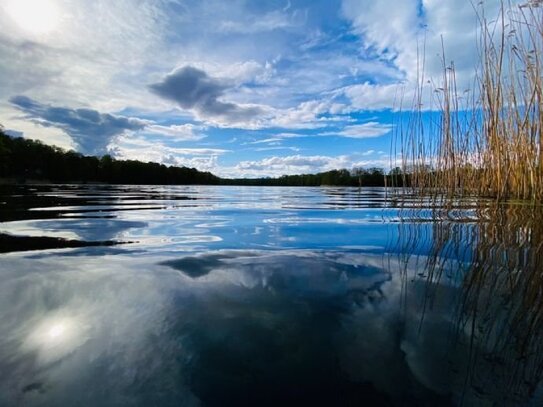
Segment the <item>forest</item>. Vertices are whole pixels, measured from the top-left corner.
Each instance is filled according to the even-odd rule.
[[[325,185],[348,186],[384,186],[386,181],[390,186],[394,177],[394,184],[399,185],[398,169],[392,171],[386,175],[382,168],[360,168],[352,170],[340,169],[314,174],[286,175],[276,178],[245,178],[231,179],[221,178],[209,172],[203,172],[193,168],[170,166],[152,162],[143,162],[135,160],[119,160],[107,155],[100,157],[86,156],[72,150],[68,151],[58,147],[47,145],[37,140],[10,136],[0,129],[0,179],[4,182],[33,182],[38,181],[56,183],[93,183],[179,185],[195,184],[216,185],[279,186],[318,186]]]

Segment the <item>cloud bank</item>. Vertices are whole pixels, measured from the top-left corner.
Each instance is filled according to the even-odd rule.
[[[66,132],[79,147],[79,151],[85,154],[98,155],[106,154],[108,146],[114,138],[128,131],[134,131],[143,129],[147,123],[138,119],[103,113],[90,109],[73,109],[43,104],[25,96],[15,96],[9,99],[10,103],[23,112],[26,118],[42,126],[59,128]]]

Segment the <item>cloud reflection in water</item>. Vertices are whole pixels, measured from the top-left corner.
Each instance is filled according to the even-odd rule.
[[[52,363],[73,352],[86,341],[85,330],[83,323],[75,318],[66,316],[55,315],[44,318],[37,326],[23,343],[22,352],[36,352],[38,356],[38,364],[44,364]]]
[[[417,324],[405,324],[400,306],[401,281],[384,268],[382,256],[350,251],[219,251],[171,259],[152,256],[117,256],[77,258],[51,255],[47,261],[11,256],[1,258],[3,272],[0,298],[1,330],[10,334],[2,339],[0,368],[11,373],[0,384],[1,404],[13,404],[15,399],[34,406],[43,403],[93,405],[105,402],[144,405],[208,405],[273,404],[294,398],[302,402],[335,401],[340,393],[346,403],[367,400],[391,402],[402,400],[448,402],[447,389],[436,374],[434,349],[419,350],[417,341],[410,342],[418,328]],[[447,330],[439,322],[427,334],[442,338]]]

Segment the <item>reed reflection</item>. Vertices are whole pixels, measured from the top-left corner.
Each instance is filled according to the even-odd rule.
[[[502,203],[483,201],[474,202],[466,200],[444,204],[437,202],[429,212],[406,206],[401,211],[397,246],[394,250],[399,253],[403,288],[402,304],[407,307],[415,301],[419,309],[419,335],[423,336],[428,323],[428,316],[435,312],[449,287],[459,287],[458,293],[448,306],[452,307],[454,318],[450,331],[450,363],[456,385],[461,391],[460,404],[471,405],[482,400],[500,404],[515,404],[527,402],[541,396],[540,386],[543,375],[543,225],[540,220],[541,207],[510,202]],[[409,289],[413,283],[423,286],[422,293]]]

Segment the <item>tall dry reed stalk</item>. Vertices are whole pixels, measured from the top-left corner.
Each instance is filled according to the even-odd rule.
[[[397,144],[401,149],[402,183],[412,188],[390,191],[400,208],[399,247],[405,297],[409,281],[425,281],[425,291],[421,298],[422,315],[419,330],[424,327],[426,313],[454,286],[460,289],[456,311],[454,343],[460,353],[469,355],[466,364],[458,369],[464,383],[461,404],[470,405],[476,400],[484,399],[492,403],[516,405],[532,398],[543,376],[543,227],[541,207],[543,200],[543,64],[543,1],[537,0],[521,7],[503,2],[498,20],[489,21],[482,8],[474,7],[479,23],[478,56],[473,89],[470,93],[459,92],[454,64],[448,62],[442,45],[442,77],[436,82],[425,77],[425,51],[421,52],[418,80],[411,111],[402,113],[396,129]],[[408,275],[406,266],[415,264],[416,275]],[[535,208],[518,200],[538,204]],[[422,104],[430,99],[431,107]]]
[[[474,7],[480,26],[478,41],[479,59],[475,71],[474,91],[469,94],[458,91],[454,63],[447,63],[444,50],[442,56],[442,76],[437,85],[424,77],[424,55],[419,67],[421,71],[408,123],[399,129],[403,173],[409,175],[409,184],[421,193],[429,192],[443,198],[472,195],[504,199],[518,199],[543,202],[543,85],[543,9],[540,1],[533,1],[523,6],[514,6],[510,3],[502,5],[499,18],[490,22],[482,9]],[[422,118],[427,106],[423,106],[423,94],[429,81],[434,95],[432,101],[441,116],[437,126],[425,124]]]

